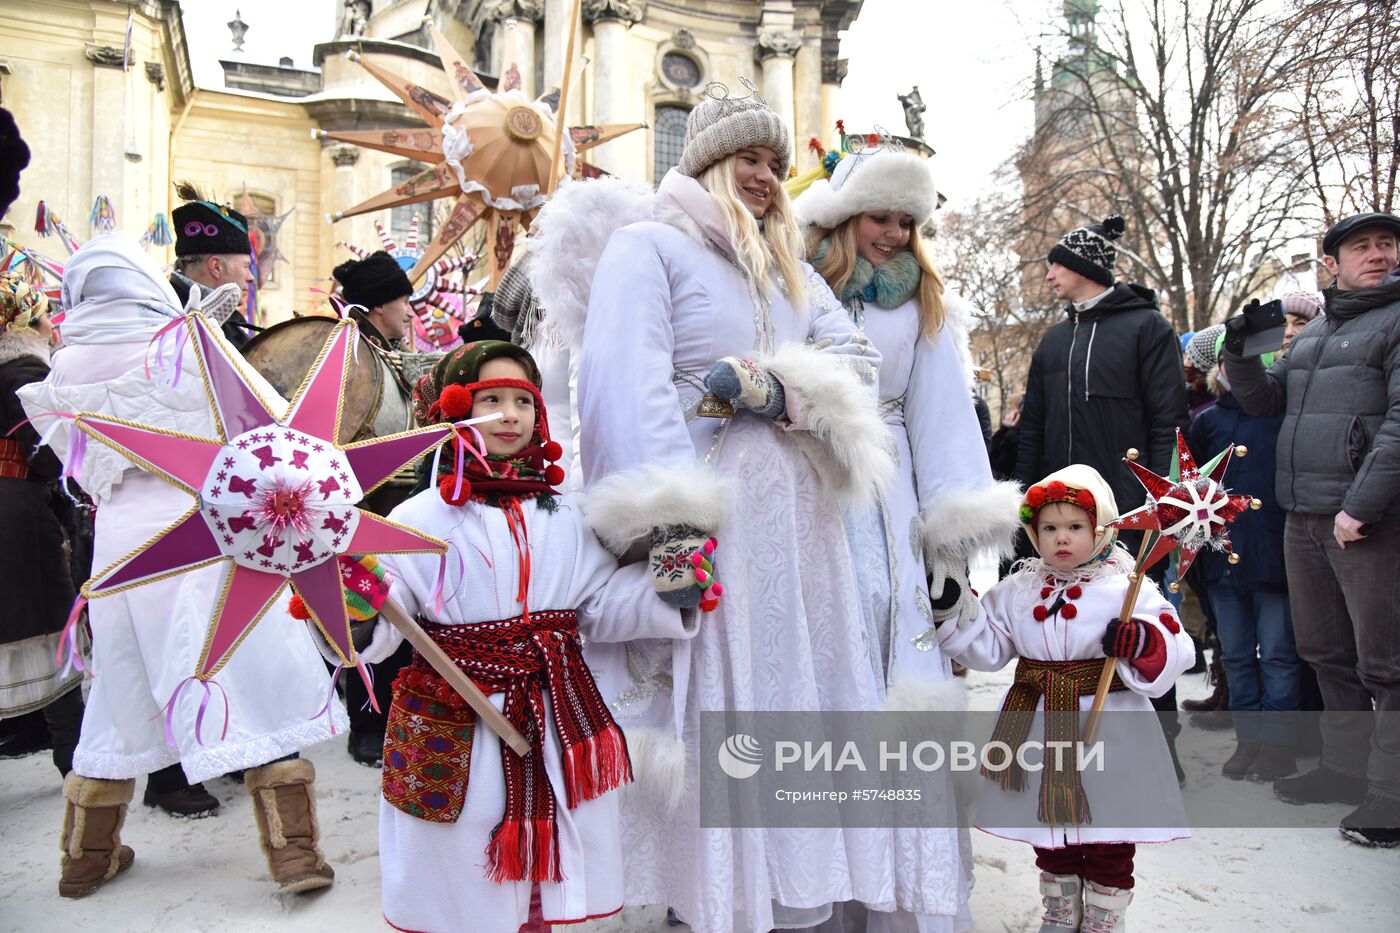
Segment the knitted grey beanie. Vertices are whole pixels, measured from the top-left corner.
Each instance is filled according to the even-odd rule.
[[[753,146],[766,146],[776,153],[780,163],[778,176],[780,181],[786,180],[791,159],[791,142],[788,128],[773,110],[755,94],[745,98],[717,98],[709,95],[689,113],[683,153],[677,169],[684,175],[697,177],[716,162],[745,148]]]

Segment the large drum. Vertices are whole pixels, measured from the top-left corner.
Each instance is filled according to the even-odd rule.
[[[419,373],[428,370],[441,354],[389,354],[379,350],[362,335],[345,374],[342,415],[336,442],[342,445],[372,437],[386,437],[415,427],[411,403],[411,386]],[[284,321],[259,333],[241,349],[246,360],[289,401],[316,361],[338,319],[325,316],[308,316]],[[401,491],[391,498],[401,500],[414,482],[411,465],[394,476],[389,483]],[[367,508],[394,504],[367,501]]]

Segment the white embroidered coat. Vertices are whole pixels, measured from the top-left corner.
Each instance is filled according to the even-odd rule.
[[[390,805],[380,796],[380,853],[383,916],[398,929],[444,933],[514,933],[527,918],[531,893],[530,882],[494,883],[485,877],[485,847],[506,806],[500,740],[489,729],[475,729],[467,794],[461,815],[454,824],[425,822]],[[643,637],[685,640],[695,633],[695,613],[670,608],[656,596],[649,572],[640,564],[619,569],[588,528],[576,504],[565,496],[552,514],[528,499],[523,505],[531,558],[528,604],[531,610],[577,609],[580,632],[588,641],[611,642]],[[392,596],[407,613],[445,625],[469,625],[518,617],[519,560],[504,511],[473,502],[461,507],[448,506],[432,488],[397,506],[389,518],[449,542],[456,557],[449,559],[440,611],[432,598],[439,569],[439,557],[428,554],[385,555],[380,559],[392,576]],[[610,792],[571,809],[566,807],[559,742],[549,715],[543,761],[556,796],[562,883],[539,885],[545,921],[568,924],[620,911],[623,903],[623,864],[619,835],[619,793]],[[365,658],[374,663],[390,655],[403,640],[399,632],[381,620]],[[425,866],[450,883],[424,885]],[[501,709],[502,693],[489,697]]]
[[[869,664],[853,567],[842,523],[842,507],[888,460],[888,433],[877,423],[872,390],[879,357],[815,273],[809,280],[806,310],[798,310],[774,287],[765,292],[772,309],[765,315],[736,266],[683,219],[627,225],[611,237],[594,277],[578,370],[580,444],[593,525],[615,530],[610,548],[645,552],[649,530],[680,524],[718,536],[717,577],[726,589],[722,603],[691,642],[630,644],[622,663],[591,649],[590,662],[604,669],[602,683],[629,735],[656,743],[654,760],[641,762],[661,791],[625,793],[623,819],[629,903],[669,904],[698,933],[751,932],[818,922],[833,902],[860,900],[879,910],[908,909],[951,916],[959,910],[959,891],[929,870],[930,885],[904,891],[896,881],[893,834],[876,829],[703,829],[699,826],[696,747],[701,710],[876,710],[883,695]],[[696,417],[705,375],[719,358],[732,355],[754,357],[784,383],[790,426],[742,412],[729,423]],[[683,759],[670,759],[663,749],[675,734],[684,739]]]
[[[191,783],[265,764],[324,740],[349,726],[340,700],[332,698],[326,714],[328,673],[304,624],[286,614],[286,598],[274,602],[215,678],[228,698],[228,734],[222,739],[224,696],[215,690],[197,738],[196,725],[203,695],[196,683],[181,692],[171,723],[175,747],[166,745],[163,705],[197,667],[227,562],[222,562],[90,601],[88,609],[93,635],[94,676],[74,761],[75,771],[89,777],[116,779],[135,777],[179,762]],[[52,421],[39,413],[88,411],[206,437],[214,437],[214,422],[193,350],[184,347],[181,379],[172,387],[174,333],[165,340],[165,365],[154,362],[158,351],[148,341],[168,318],[155,317],[149,332],[126,342],[68,346],[55,353],[50,378],[19,393],[41,432]],[[128,554],[187,512],[194,502],[187,492],[139,468],[106,446],[89,441],[79,483],[97,502],[93,563],[95,574]],[[282,402],[271,385],[245,365],[244,372],[270,405]],[[63,457],[70,451],[72,427],[62,426],[53,437],[53,448]],[[150,353],[151,377],[144,370]]]
[[[1045,848],[1096,842],[1162,842],[1189,837],[1180,791],[1164,736],[1153,718],[1149,698],[1163,695],[1194,661],[1195,651],[1189,635],[1180,626],[1175,611],[1150,580],[1145,580],[1138,596],[1133,618],[1149,624],[1165,644],[1165,665],[1158,676],[1149,679],[1130,663],[1119,661],[1117,670],[1127,689],[1108,693],[1097,739],[1104,744],[1105,771],[1088,768],[1082,775],[1085,794],[1092,812],[1095,798],[1111,787],[1130,788],[1132,799],[1149,802],[1153,813],[1163,816],[1160,826],[1113,827],[1096,820],[1090,825],[1045,825],[1036,819],[1040,778],[1031,774],[1025,790],[1015,793],[981,777],[980,812],[995,814],[995,825],[979,827],[990,833]],[[1103,658],[1102,639],[1109,621],[1118,617],[1129,583],[1125,573],[1100,567],[1082,587],[1078,599],[1068,599],[1067,591],[1076,581],[1053,579],[1027,569],[1009,576],[982,596],[980,613],[964,630],[950,623],[939,626],[943,651],[974,670],[996,671],[1019,657],[1055,661]],[[1040,623],[1033,616],[1036,605],[1051,606],[1063,596],[1077,610],[1072,620],[1056,613]],[[1080,696],[1079,709],[1085,713],[1092,707],[1094,695]],[[1136,711],[1144,715],[1114,717],[1113,712]],[[1027,739],[1039,740],[1037,724]],[[1047,585],[1052,591],[1042,600],[1041,593]],[[1036,710],[1046,709],[1042,696]]]

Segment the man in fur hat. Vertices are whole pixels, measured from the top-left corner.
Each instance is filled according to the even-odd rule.
[[[207,292],[229,283],[239,285],[242,304],[246,308],[249,286],[253,283],[252,254],[247,217],[226,205],[218,205],[206,199],[189,183],[181,183],[177,188],[178,195],[187,202],[171,211],[175,235],[176,268],[169,281],[181,302],[188,302],[193,284]],[[249,340],[248,323],[241,311],[234,309],[226,320],[221,322],[224,336],[239,349]]]

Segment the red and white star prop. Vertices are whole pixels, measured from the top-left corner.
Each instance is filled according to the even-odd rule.
[[[211,681],[288,584],[298,593],[318,628],[346,666],[357,665],[336,555],[347,553],[445,553],[445,542],[357,508],[357,502],[400,468],[451,436],[451,425],[439,425],[342,446],[334,443],[342,409],[342,386],[356,325],[349,321],[340,323],[283,414],[275,413],[213,335],[209,321],[194,312],[185,321],[215,418],[215,437],[201,437],[83,412],[74,421],[86,434],[193,496],[193,507],[162,532],[87,582],[83,594],[94,599],[221,561],[225,566],[221,588],[193,679]]]
[[[1136,568],[1140,573],[1180,547],[1178,578],[1184,575],[1202,548],[1231,553],[1227,526],[1247,508],[1259,508],[1257,501],[1248,496],[1232,494],[1223,484],[1224,475],[1233,455],[1246,453],[1244,448],[1230,447],[1199,468],[1178,428],[1175,461],[1168,477],[1159,476],[1130,458],[1124,460],[1147,492],[1147,503],[1108,524],[1109,528],[1137,530],[1156,533],[1156,538]]]

